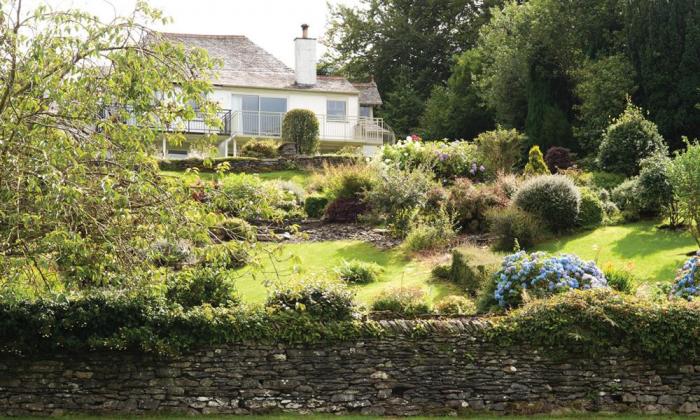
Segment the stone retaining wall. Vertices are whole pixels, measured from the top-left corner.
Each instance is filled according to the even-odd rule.
[[[158,162],[161,170],[179,171],[190,168],[196,168],[201,172],[213,172],[217,164],[224,162],[228,162],[230,166],[230,172],[239,173],[260,173],[296,169],[305,169],[309,170],[320,169],[327,164],[331,165],[350,164],[358,161],[359,157],[330,155],[326,156],[302,156],[286,158],[266,159],[248,158],[244,157],[228,158],[221,158],[213,159],[213,165],[206,167],[202,159],[193,158],[173,160],[162,160]]]
[[[57,414],[70,412],[135,414],[158,412],[209,413],[262,413],[274,411],[407,415],[412,414],[449,414],[466,411],[505,413],[536,413],[563,410],[697,413],[700,399],[700,366],[663,366],[639,359],[631,352],[613,348],[605,357],[593,359],[570,357],[565,360],[553,358],[541,351],[525,347],[497,348],[478,339],[479,322],[431,321],[420,338],[414,336],[415,321],[381,321],[393,332],[390,336],[359,341],[310,346],[249,343],[201,350],[175,357],[158,357],[119,353],[97,353],[73,355],[53,355],[38,359],[0,358],[0,415]]]

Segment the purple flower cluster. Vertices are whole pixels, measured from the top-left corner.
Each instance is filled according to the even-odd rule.
[[[504,258],[501,269],[496,275],[497,282],[494,297],[501,307],[514,307],[522,303],[522,295],[526,293],[533,297],[544,297],[571,289],[580,289],[584,290],[601,287],[607,287],[607,282],[603,273],[593,261],[585,262],[575,255],[567,254],[552,256],[543,252],[536,252],[531,254],[521,251]]]
[[[700,255],[697,255],[690,258],[677,273],[676,278],[671,290],[671,296],[690,300],[700,294],[700,288],[698,284],[700,280]]]

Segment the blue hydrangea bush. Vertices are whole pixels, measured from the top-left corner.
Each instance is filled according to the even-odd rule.
[[[552,255],[542,252],[528,253],[521,251],[504,258],[501,268],[495,275],[496,285],[494,297],[500,306],[505,308],[516,307],[522,304],[524,295],[534,298],[541,298],[572,289],[579,289],[586,290],[596,288],[607,287],[607,282],[603,273],[593,261],[584,261],[575,255],[568,254]]]
[[[695,255],[688,260],[678,272],[674,283],[671,289],[671,297],[682,298],[689,300],[696,296],[700,295],[700,285],[698,284],[700,281],[700,255]]]

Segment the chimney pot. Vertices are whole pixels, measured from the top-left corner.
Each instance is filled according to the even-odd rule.
[[[302,31],[302,38],[308,38],[308,31],[309,25],[307,24],[303,24],[301,25]]]

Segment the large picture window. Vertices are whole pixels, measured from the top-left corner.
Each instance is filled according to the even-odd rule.
[[[240,95],[241,111],[241,121],[243,129],[243,133],[249,135],[258,135],[277,136],[281,135],[281,125],[284,115],[287,111],[287,98],[261,97],[257,95]]]
[[[347,103],[344,101],[332,100],[328,100],[327,103],[327,113],[326,111],[328,121],[344,121],[347,116]]]

